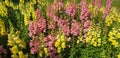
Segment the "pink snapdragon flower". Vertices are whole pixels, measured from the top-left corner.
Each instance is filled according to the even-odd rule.
[[[37,20],[38,21],[30,21],[29,26],[29,36],[31,37],[37,34],[37,33],[46,32],[46,21],[42,15],[41,17],[41,14],[39,10],[36,10]]]
[[[68,6],[66,10],[66,13],[71,16],[74,17],[75,14],[77,9],[76,4],[72,4]]]
[[[46,32],[46,20],[44,18],[40,18],[42,19],[39,19],[37,23],[38,27],[38,31],[39,33],[42,32]]]
[[[87,20],[87,21],[84,22],[84,28],[89,28],[89,27],[91,24],[91,22]]]
[[[71,27],[71,34],[75,35],[73,36],[78,36],[81,29],[79,23],[75,20],[73,20]]]
[[[32,39],[29,44],[30,46],[30,50],[31,54],[34,54],[39,52],[40,41],[39,38],[34,38],[36,39]]]
[[[98,11],[99,10],[100,10],[102,3],[102,1],[101,0],[97,0]]]
[[[48,57],[51,58],[55,58],[56,55],[57,57],[56,53],[57,55],[57,51],[55,47],[54,46],[55,40],[56,42],[56,37],[51,35],[49,35],[43,39],[46,39],[44,40],[45,42],[45,47],[47,47],[48,51]]]
[[[48,26],[49,29],[55,29],[56,27],[56,22],[54,21],[50,21],[49,25]]]
[[[104,14],[104,18],[108,15],[112,4],[112,0],[107,0],[105,9]]]
[[[59,18],[57,15],[54,15],[53,20],[56,22],[58,22]]]
[[[30,20],[29,29],[29,36],[31,37],[37,33],[37,26],[35,22],[31,21]]]
[[[62,28],[62,32],[67,36],[69,36],[71,31],[70,30],[70,26],[64,25]]]
[[[81,5],[81,9],[80,20],[87,20],[89,16],[89,10],[88,6],[86,6],[85,2],[86,4],[86,0],[82,0]]]
[[[69,36],[70,32],[71,32],[70,29],[69,22],[68,21],[70,20],[66,19],[66,20],[59,19],[58,22],[58,26],[62,28],[62,32],[67,36]]]
[[[51,18],[53,18],[54,14],[55,15],[54,11],[55,12],[52,5],[49,5],[47,8],[47,16]]]
[[[92,4],[93,6],[97,6],[98,8],[98,10],[100,10],[102,3],[102,1],[100,0],[92,0]]]
[[[37,9],[36,12],[37,19],[40,19],[41,17],[41,13],[39,9]]]
[[[87,21],[84,22],[84,34],[86,34],[88,32],[91,25],[91,22],[87,20]]]
[[[7,50],[2,46],[4,45],[0,45],[0,55],[1,53],[0,57],[2,58],[6,58],[7,54]]]
[[[54,3],[53,7],[55,11],[57,11],[63,8],[63,3],[56,0]]]
[[[64,27],[64,24],[65,26],[68,22],[68,20],[64,20],[60,19],[58,21],[58,26],[60,27]]]

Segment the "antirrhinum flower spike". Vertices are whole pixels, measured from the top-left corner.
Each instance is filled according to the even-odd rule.
[[[106,17],[109,13],[111,8],[112,2],[112,0],[107,0],[104,13],[104,18],[106,18]]]
[[[73,36],[78,36],[81,29],[80,24],[75,20],[71,20],[73,21],[71,27],[71,34],[75,35]]]
[[[66,13],[71,16],[74,17],[75,13],[76,15],[76,11],[77,9],[76,4],[72,4],[68,6],[66,10]]]
[[[81,20],[83,21],[88,19],[89,15],[89,8],[86,4],[86,0],[82,0],[81,4],[81,8],[80,19]]]

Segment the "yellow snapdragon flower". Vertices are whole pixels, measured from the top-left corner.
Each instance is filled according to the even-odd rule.
[[[59,47],[60,45],[60,40],[57,40],[54,45],[55,47]]]
[[[66,44],[63,42],[61,45],[62,48],[66,48]]]
[[[112,28],[112,30],[110,31],[108,35],[110,37],[108,39],[114,47],[118,47],[119,45],[118,38],[120,38],[120,32],[119,34],[120,30],[119,28]]]
[[[0,19],[0,35],[5,35],[6,33],[5,26],[4,22]]]
[[[16,54],[18,53],[18,49],[17,45],[14,45],[11,49],[10,47],[11,53]]]
[[[49,49],[45,48],[43,49],[46,55],[48,55],[48,50]]]
[[[19,51],[18,54],[19,58],[28,58],[28,54],[24,54],[23,51]]]
[[[8,12],[8,10],[4,3],[0,2],[0,15],[3,16],[7,16]]]
[[[61,47],[58,47],[57,50],[58,53],[62,52],[61,51]]]
[[[43,51],[40,51],[39,54],[40,57],[43,57]]]
[[[8,7],[10,3],[9,0],[5,0],[5,3]]]
[[[18,52],[19,58],[24,58],[24,55],[22,51],[20,51]]]
[[[57,52],[60,53],[62,49],[66,48],[66,38],[63,34],[59,35],[59,33],[56,38],[57,38],[56,43],[55,41],[54,45],[57,49]]]
[[[12,54],[11,57],[14,58],[18,58],[18,55],[16,54]]]
[[[119,58],[120,58],[120,53],[116,56]]]
[[[98,30],[94,28],[91,27],[87,34],[86,35],[86,43],[90,44],[96,47],[97,46],[101,46],[101,45],[102,39],[101,41],[100,34],[101,32],[98,28]]]
[[[24,3],[24,0],[20,0],[20,3]]]

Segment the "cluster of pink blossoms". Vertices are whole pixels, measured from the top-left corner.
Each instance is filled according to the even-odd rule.
[[[84,22],[84,34],[86,34],[89,30],[90,25],[91,27],[91,22],[87,20],[87,21]]]
[[[105,9],[104,14],[104,18],[109,14],[112,2],[112,0],[107,0]]]
[[[48,25],[48,29],[55,29],[56,28],[56,24],[57,20],[56,21],[57,17],[55,15],[54,10],[52,5],[49,5],[47,8],[48,12],[47,10],[47,15],[50,19]]]
[[[61,18],[58,22],[58,26],[62,28],[62,32],[67,36],[69,36],[71,31],[70,32],[69,20],[68,19],[64,20],[61,20]]]
[[[86,20],[88,19],[89,15],[89,10],[88,6],[86,6],[85,2],[86,4],[86,0],[82,0],[81,5],[81,10],[80,19],[81,21]]]
[[[75,35],[73,36],[78,36],[79,34],[79,30],[80,32],[81,28],[79,24],[76,20],[71,20],[73,21],[71,27],[71,34]]]
[[[88,6],[86,6],[86,0],[82,0],[81,5],[81,9],[82,7],[81,12],[80,19],[84,24],[84,28],[83,29],[84,33],[84,37],[89,30],[90,25],[91,27],[91,23],[88,19],[89,15],[90,17],[89,10]]]
[[[0,45],[0,58],[5,58],[6,57],[7,51],[3,46],[4,45]]]
[[[37,34],[38,33],[47,31],[46,30],[46,21],[43,16],[41,16],[40,10],[36,10],[37,20],[38,21],[30,21],[29,28],[29,36],[31,37]]]
[[[47,47],[48,51],[48,57],[51,58],[58,58],[59,56],[58,54],[57,56],[57,51],[55,47],[54,46],[55,40],[56,42],[56,37],[51,35],[48,35],[48,36],[44,38],[45,43],[45,47]]]
[[[39,52],[40,43],[40,39],[39,38],[35,38],[31,40],[29,44],[31,49],[30,50],[31,54],[34,54]]]
[[[55,1],[53,7],[54,10],[57,11],[61,9],[62,7],[63,9],[63,4],[61,0],[61,2]]]
[[[72,4],[68,6],[66,10],[66,13],[71,16],[74,17],[75,14],[77,9],[76,4]]]
[[[100,0],[92,0],[92,4],[93,6],[97,6],[98,8],[98,10],[100,10],[102,3],[101,5],[102,1]]]

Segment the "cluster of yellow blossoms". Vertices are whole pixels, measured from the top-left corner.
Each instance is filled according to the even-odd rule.
[[[101,46],[101,41],[102,43],[100,36],[101,31],[98,29],[92,28],[92,26],[86,35],[86,43],[89,43],[94,46]]]
[[[3,16],[7,16],[8,12],[8,10],[5,5],[4,3],[0,2],[0,15]]]
[[[34,5],[32,1],[31,2],[27,2],[25,5],[21,3],[19,5],[19,9],[24,16],[24,24],[27,25],[29,24],[30,17],[32,16],[33,19],[36,19],[36,13],[35,15]]]
[[[108,40],[111,42],[114,47],[118,47],[119,45],[118,39],[120,39],[120,29],[112,28],[113,29],[109,32],[108,36],[109,36]]]
[[[105,20],[106,26],[111,26],[113,22],[117,22],[120,23],[120,18],[119,11],[118,13],[116,8],[111,8],[111,12],[109,14],[106,18]]]
[[[27,48],[26,47],[26,43],[22,40],[19,38],[19,33],[18,30],[15,34],[12,32],[11,31],[9,35],[8,33],[8,44],[6,45],[11,46],[10,50],[12,54],[11,57],[14,58],[28,58],[28,54],[26,53],[25,55],[22,50],[23,49]]]
[[[36,16],[35,12],[34,8],[35,10],[34,5],[36,4],[36,0],[33,0],[29,2],[24,3],[24,0],[20,0],[20,3],[18,5],[13,3],[12,1],[6,0],[5,0],[5,4],[9,7],[13,7],[11,8],[16,9],[20,10],[20,11],[24,17],[24,24],[27,25],[29,24],[30,17],[32,16],[33,19],[36,19]],[[6,12],[8,11],[5,11],[7,8],[4,7],[5,10],[3,11]],[[1,8],[3,8],[3,6],[1,6],[0,7]],[[1,2],[0,4],[1,5]],[[1,12],[1,9],[0,10]],[[3,14],[3,13],[2,12],[2,14]]]
[[[116,56],[119,58],[120,58],[120,53]]]
[[[62,48],[64,48],[62,49],[66,48],[66,36],[65,38],[64,34],[60,35],[57,35],[57,40],[54,45],[57,49],[57,52],[60,53]]]
[[[5,35],[6,34],[5,25],[3,21],[3,20],[0,19],[0,35]]]

